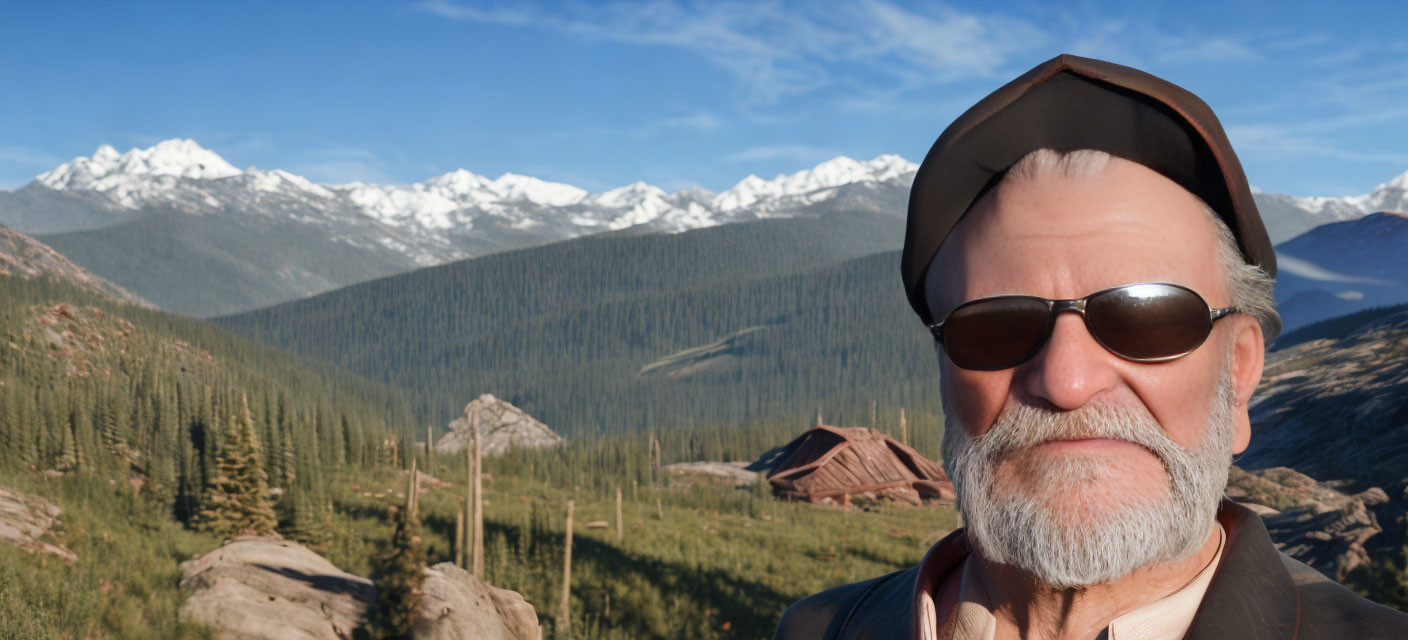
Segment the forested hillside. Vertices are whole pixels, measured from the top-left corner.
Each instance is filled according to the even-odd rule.
[[[515,404],[564,434],[778,418],[804,420],[821,411],[829,424],[895,420],[899,408],[938,414],[937,367],[932,342],[907,307],[898,278],[898,251],[900,226],[894,218],[840,214],[819,219],[758,221],[667,236],[593,237],[454,263],[350,287],[301,301],[216,321],[236,331],[419,393],[418,418],[441,425],[479,393],[492,393]]]
[[[325,229],[270,217],[239,215],[225,210],[198,217],[168,208],[152,207],[131,220],[103,228],[41,236],[40,240],[89,270],[103,275],[168,311],[200,317],[237,312],[301,296],[343,283],[365,280],[413,268],[416,262],[385,247],[355,245],[329,237]]]
[[[233,335],[208,323],[122,304],[51,279],[26,280],[0,276],[0,417],[0,468],[85,474],[128,484],[153,498],[179,520],[189,523],[209,506],[210,488],[221,481],[220,459],[249,453],[236,450],[248,440],[254,446],[268,486],[283,494],[284,518],[300,519],[323,502],[321,474],[326,466],[362,468],[391,463],[411,427],[399,393],[345,374],[325,364],[309,363]]]

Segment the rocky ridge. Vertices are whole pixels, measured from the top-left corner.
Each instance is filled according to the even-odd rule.
[[[11,488],[0,486],[0,542],[16,546],[32,553],[49,553],[69,563],[77,561],[76,554],[54,539],[54,532],[59,527],[62,510],[51,502],[41,497],[28,494]]]
[[[1233,466],[1226,495],[1260,513],[1271,538],[1282,551],[1337,581],[1344,581],[1353,570],[1374,560],[1395,554],[1403,538],[1403,525],[1400,520],[1405,507],[1403,482],[1387,491],[1376,486],[1352,495],[1339,490],[1345,483],[1324,483],[1289,468],[1279,467],[1248,472]]]
[[[499,456],[514,448],[542,448],[554,446],[563,442],[563,438],[525,412],[508,402],[499,399],[490,394],[483,394],[466,405],[463,416],[449,423],[448,432],[433,446],[436,454],[451,455],[463,452],[470,443],[472,425],[477,416],[483,444],[483,455],[488,456]]]
[[[51,277],[69,282],[89,291],[111,298],[148,307],[151,305],[125,289],[74,264],[49,246],[13,229],[0,225],[0,275],[8,275],[22,278]]]
[[[1339,338],[1310,341],[1269,354],[1261,383],[1250,404],[1253,438],[1238,463],[1249,470],[1285,466],[1322,480],[1349,481],[1351,490],[1394,486],[1408,474],[1408,436],[1402,426],[1408,422],[1408,311],[1377,318]]]

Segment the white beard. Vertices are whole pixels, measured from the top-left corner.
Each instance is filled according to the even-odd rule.
[[[1158,563],[1174,563],[1190,557],[1210,535],[1226,484],[1232,456],[1233,423],[1230,376],[1225,373],[1218,385],[1207,429],[1197,449],[1187,451],[1172,441],[1143,404],[1132,407],[1097,405],[1064,412],[1040,409],[1026,405],[1008,405],[986,434],[972,439],[952,417],[947,419],[943,445],[944,467],[953,482],[969,539],[984,560],[1019,568],[1049,586],[1062,589],[1109,583],[1142,567]],[[1004,482],[1000,487],[995,474],[998,463],[1048,441],[1075,437],[1098,437],[1132,442],[1149,450],[1161,460],[1168,477],[1168,490],[1153,498],[1112,503],[1101,497],[1099,483],[1119,480],[1110,478],[1108,461],[1077,456],[1041,461],[1024,469],[1036,472],[1040,489],[1029,492]],[[1061,503],[1078,507],[1062,512]]]

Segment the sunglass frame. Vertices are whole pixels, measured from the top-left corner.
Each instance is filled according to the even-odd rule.
[[[1216,321],[1241,310],[1237,307],[1213,308],[1203,297],[1191,288],[1174,283],[1154,281],[1125,284],[1100,290],[1078,299],[1048,299],[1033,295],[1015,294],[985,297],[965,302],[954,308],[939,322],[926,325],[935,339],[955,366],[971,370],[995,371],[1016,367],[1031,359],[1045,347],[1053,332],[1057,314],[1068,311],[1078,313],[1091,337],[1106,350],[1123,359],[1138,363],[1160,363],[1175,360],[1193,352],[1208,338]],[[1093,329],[1086,314],[1086,308],[1088,301],[1099,296],[1141,286],[1157,286],[1173,288],[1190,294],[1208,309],[1209,322],[1201,339],[1189,349],[1172,355],[1147,358],[1134,357],[1121,353],[1106,343]],[[967,367],[954,361],[944,340],[943,327],[953,312],[988,301],[1026,299],[1042,302],[1047,308],[1047,317],[1043,334],[1030,351],[1014,362],[999,366]]]

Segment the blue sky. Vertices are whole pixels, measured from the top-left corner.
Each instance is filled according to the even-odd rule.
[[[414,182],[461,167],[493,177],[508,171],[568,182],[595,191],[643,180],[671,190],[696,185],[721,191],[751,172],[766,177],[805,168],[840,154],[862,159],[893,152],[917,162],[946,125],[974,101],[1027,69],[1062,51],[1138,66],[1182,85],[1203,97],[1221,117],[1256,187],[1299,195],[1362,194],[1408,168],[1408,3],[1242,2],[1144,3],[1136,2],[1014,3],[784,2],[505,3],[433,0],[410,2],[178,3],[12,3],[3,9],[0,32],[0,189],[22,186],[36,174],[108,143],[123,151],[173,137],[191,137],[239,167],[283,168],[322,181]]]

